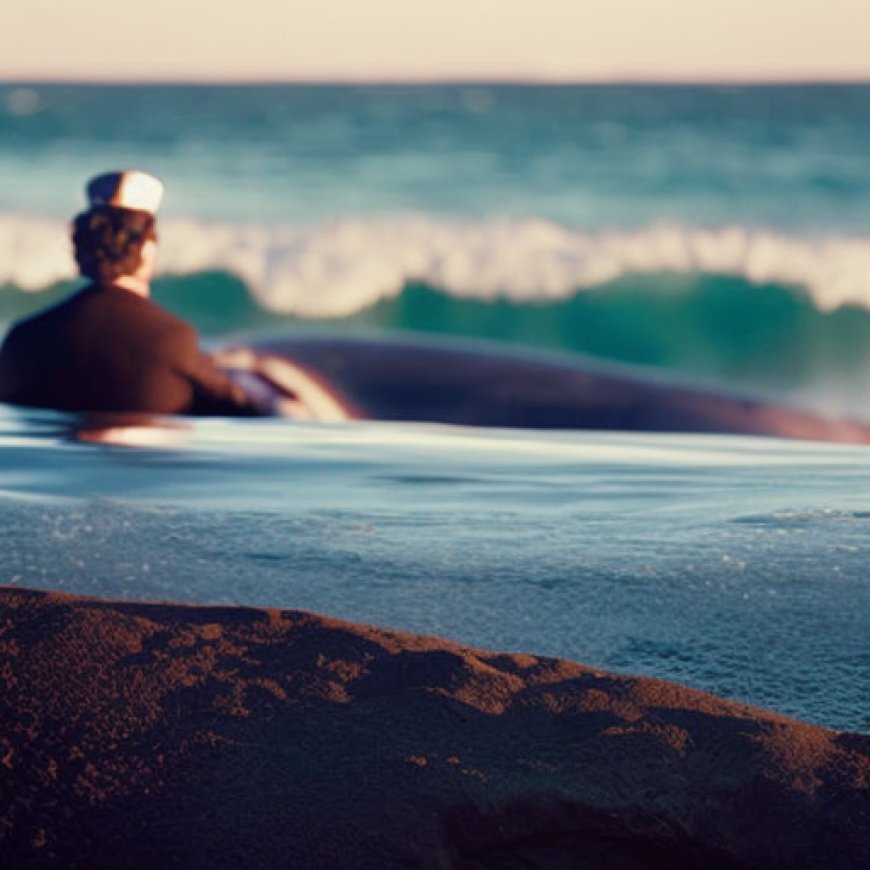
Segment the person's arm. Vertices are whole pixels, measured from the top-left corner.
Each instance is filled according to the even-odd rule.
[[[193,400],[191,412],[198,415],[243,416],[266,416],[275,414],[276,410],[272,401],[248,392],[244,388],[216,366],[206,354],[202,353],[191,374],[191,381],[193,392]]]
[[[169,339],[175,350],[174,357],[176,373],[187,381],[191,390],[191,402],[186,412],[195,415],[222,416],[265,416],[275,413],[271,403],[249,394],[242,386],[236,383],[215,365],[211,358],[200,349],[196,336],[192,329],[180,330]]]
[[[278,395],[275,401],[274,412],[284,417],[332,422],[346,421],[354,416],[349,406],[312,375],[300,367],[281,357],[266,355],[259,358],[246,348],[236,348],[216,354],[212,358],[218,365],[255,375],[275,390]]]

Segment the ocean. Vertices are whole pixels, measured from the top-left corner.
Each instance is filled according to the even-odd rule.
[[[168,185],[159,231],[161,276],[153,286],[156,300],[195,323],[211,346],[300,334],[388,336],[413,334],[526,352],[586,357],[870,422],[870,86],[729,87],[444,85],[418,86],[97,86],[0,84],[0,328],[76,287],[67,234],[69,218],[84,206],[83,182],[100,171],[131,166],[156,172]],[[0,412],[0,582],[123,598],[292,607],[499,648],[569,657],[600,667],[667,678],[833,727],[870,731],[870,584],[865,571],[870,525],[870,456],[864,448],[731,436],[481,429],[405,423],[303,424],[277,420],[198,420],[165,446],[97,447],[72,442],[62,415],[2,408]]]

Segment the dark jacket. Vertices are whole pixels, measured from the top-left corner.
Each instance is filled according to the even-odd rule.
[[[121,411],[166,414],[253,415],[265,412],[201,352],[193,327],[144,298],[122,288],[92,284],[63,302],[12,327],[0,351],[0,401],[23,405],[74,411]]]

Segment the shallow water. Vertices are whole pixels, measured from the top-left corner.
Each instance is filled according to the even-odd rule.
[[[75,444],[64,436],[64,417],[0,410],[0,417],[0,583],[127,599],[280,606],[447,637],[472,645],[566,657],[609,669],[667,678],[829,726],[870,732],[867,690],[870,667],[870,585],[865,566],[870,544],[870,451],[861,448],[727,436],[485,430],[362,422],[338,427],[277,421],[195,421],[178,444],[156,449]]]

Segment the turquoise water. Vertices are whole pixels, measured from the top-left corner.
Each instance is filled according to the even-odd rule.
[[[191,320],[215,344],[294,332],[427,332],[616,360],[870,420],[870,87],[181,87],[0,84],[0,327],[75,287],[66,222],[83,204],[83,181],[106,168],[140,165],[168,182],[159,231],[162,275],[153,288],[158,301]],[[866,578],[870,464],[865,449],[755,439],[608,433],[483,431],[393,424],[358,424],[337,428],[272,421],[198,421],[168,448],[101,448],[69,442],[62,418],[0,410],[0,582],[130,598],[287,606],[451,637],[471,644],[566,656],[604,667],[671,678],[827,725],[866,730],[870,586]]]
[[[585,353],[780,393],[859,417],[868,403],[867,333],[870,302],[870,86],[733,87],[305,86],[239,87],[0,85],[0,324],[39,305],[73,274],[65,221],[83,206],[83,180],[111,166],[142,166],[158,173],[168,182],[161,226],[162,299],[217,337],[324,325],[436,331]]]
[[[108,165],[147,165],[170,182],[165,215],[213,219],[317,224],[344,217],[413,211],[474,218],[535,216],[589,231],[604,226],[638,226],[664,220],[699,226],[737,223],[746,226],[866,232],[870,226],[867,204],[870,193],[870,86],[765,87],[495,86],[363,87],[319,86],[238,87],[6,85],[0,90],[3,187],[0,206],[7,209],[66,217],[79,203],[80,180]]]

